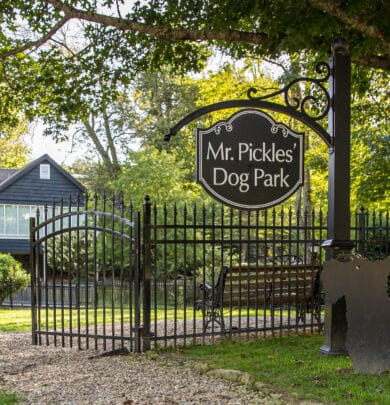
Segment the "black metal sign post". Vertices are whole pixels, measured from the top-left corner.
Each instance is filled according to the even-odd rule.
[[[283,124],[275,122],[270,116],[261,111],[255,110],[241,110],[226,121],[222,121],[207,129],[197,129],[196,145],[197,181],[202,184],[206,191],[216,199],[232,207],[243,209],[256,209],[265,208],[278,204],[293,194],[303,183],[303,134],[295,132]]]
[[[330,84],[331,106],[328,117],[329,131],[333,140],[333,146],[330,150],[328,166],[329,179],[328,188],[328,238],[322,245],[327,251],[327,259],[334,258],[341,254],[350,254],[354,245],[350,239],[350,112],[351,90],[351,65],[347,43],[341,40],[334,43],[332,47],[333,55],[330,60],[331,71]],[[319,351],[325,354],[346,354],[346,338],[347,328],[345,299],[340,299],[335,304],[327,306],[325,312],[325,323],[324,327],[325,335],[324,344]]]
[[[326,250],[328,258],[336,257],[340,254],[350,254],[353,244],[350,240],[350,118],[351,66],[347,43],[340,39],[332,45],[333,55],[330,60],[330,64],[320,63],[316,66],[317,73],[325,75],[320,78],[297,78],[282,89],[271,94],[255,98],[256,89],[248,89],[248,100],[230,100],[212,104],[198,109],[189,114],[177,123],[164,138],[166,142],[182,128],[202,115],[215,111],[231,108],[246,108],[257,109],[258,118],[268,116],[260,110],[268,110],[287,115],[301,122],[313,130],[329,147],[328,238],[322,245]],[[231,127],[237,124],[241,125],[233,115],[229,120],[217,124],[207,130],[198,130],[198,162],[197,177],[209,193],[219,200],[236,207],[248,209],[263,208],[273,205],[292,194],[301,183],[299,172],[302,167],[300,163],[301,155],[291,153],[303,145],[299,139],[299,135],[286,127],[288,138],[282,147],[278,140],[272,141],[272,130],[258,131],[267,134],[266,138],[244,135],[239,141]],[[347,329],[345,301],[340,299],[336,304],[326,308],[325,323],[325,341],[320,351],[325,354],[340,354],[346,352],[346,333]],[[283,158],[284,162],[268,162],[266,168],[256,164],[261,162],[251,162],[250,156],[263,159],[263,150],[268,150],[271,141],[271,153]],[[301,83],[310,85],[315,91],[299,99],[292,94],[292,87]],[[310,107],[321,99],[318,114],[310,114]],[[268,100],[280,95],[284,96],[285,106]],[[328,115],[329,133],[318,122]],[[218,131],[222,136],[214,142],[209,137],[211,133],[215,135]],[[248,154],[249,160],[245,163],[243,158],[244,152]],[[322,84],[329,80],[329,92]],[[262,195],[270,192],[271,199],[265,199]],[[287,156],[291,154],[292,162],[287,162]],[[227,132],[233,132],[230,139]],[[258,126],[265,128],[264,122]],[[252,128],[247,133],[253,133]],[[257,190],[259,195],[255,196]]]

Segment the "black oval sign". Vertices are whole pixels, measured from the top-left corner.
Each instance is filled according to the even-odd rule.
[[[269,207],[278,204],[292,195],[303,182],[303,167],[304,139],[302,133],[298,133],[283,124],[275,122],[270,116],[259,110],[242,110],[232,115],[227,121],[221,121],[207,129],[197,129],[196,142],[197,181],[216,199],[230,206],[243,209],[256,209]]]

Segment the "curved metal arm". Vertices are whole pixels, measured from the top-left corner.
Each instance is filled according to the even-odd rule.
[[[171,128],[169,133],[164,136],[164,141],[169,141],[172,136],[176,135],[179,130],[201,116],[215,111],[232,108],[253,108],[269,110],[287,115],[294,118],[308,126],[324,140],[328,147],[332,147],[332,136],[317,122],[326,116],[330,108],[330,96],[322,83],[328,80],[330,75],[330,68],[328,64],[321,62],[316,67],[316,71],[325,75],[319,79],[310,78],[298,78],[294,80],[282,89],[268,95],[257,97],[252,96],[259,91],[253,87],[247,90],[248,99],[223,101],[200,108],[192,112],[179,121],[175,126]],[[301,99],[289,95],[293,86],[302,82],[307,82],[313,84],[318,88],[321,95],[325,98],[326,102],[322,111],[315,116],[309,115],[307,111],[307,105],[320,101],[320,97],[312,94],[306,95]],[[267,100],[274,98],[283,93],[286,105],[278,104]]]
[[[215,111],[232,108],[253,108],[270,110],[272,111],[281,113],[292,117],[305,124],[309,127],[321,137],[327,145],[328,147],[332,147],[332,139],[329,133],[319,124],[312,118],[293,108],[270,102],[256,99],[251,99],[249,100],[233,100],[221,102],[202,107],[189,114],[181,120],[173,127],[171,128],[169,133],[164,136],[164,141],[169,141],[171,137],[177,134],[180,130],[191,122],[205,114]]]

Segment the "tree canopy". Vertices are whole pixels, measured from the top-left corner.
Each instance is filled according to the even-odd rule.
[[[27,131],[27,125],[25,121],[21,121],[18,125],[12,128],[4,128],[0,135],[0,168],[17,169],[23,167],[27,163],[28,159],[28,155],[30,151],[25,142],[25,134]]]
[[[53,138],[61,139],[69,125],[88,121],[91,112],[106,111],[110,103],[117,101],[118,95],[138,73],[169,65],[176,74],[201,70],[210,56],[217,51],[235,58],[252,57],[276,57],[284,53],[293,54],[304,52],[314,60],[326,59],[329,54],[332,42],[340,36],[349,42],[352,61],[360,70],[379,69],[383,72],[390,70],[390,30],[387,16],[390,10],[389,2],[381,0],[351,0],[342,2],[334,0],[230,0],[207,1],[201,0],[172,1],[164,0],[135,1],[110,0],[3,0],[0,5],[1,26],[0,37],[0,124],[11,125],[16,121],[12,111],[23,111],[29,120],[40,116]]]
[[[147,64],[160,64],[164,61],[176,62],[187,68],[197,66],[200,56],[208,54],[202,44],[211,44],[235,56],[250,53],[254,55],[277,55],[281,52],[295,53],[303,50],[326,54],[334,37],[342,37],[351,43],[352,61],[358,65],[389,70],[390,66],[390,31],[388,19],[390,8],[389,2],[381,0],[352,0],[348,1],[324,0],[230,0],[207,1],[201,0],[172,1],[156,0],[131,2],[108,0],[95,1],[83,0],[6,0],[1,6],[3,29],[1,40],[3,58],[39,48],[48,55],[45,43],[58,41],[57,34],[75,20],[84,24],[85,43],[76,55],[86,63],[91,54],[95,57],[89,62],[90,66],[106,58],[118,59],[140,66]],[[22,26],[24,31],[23,39],[17,36]]]

